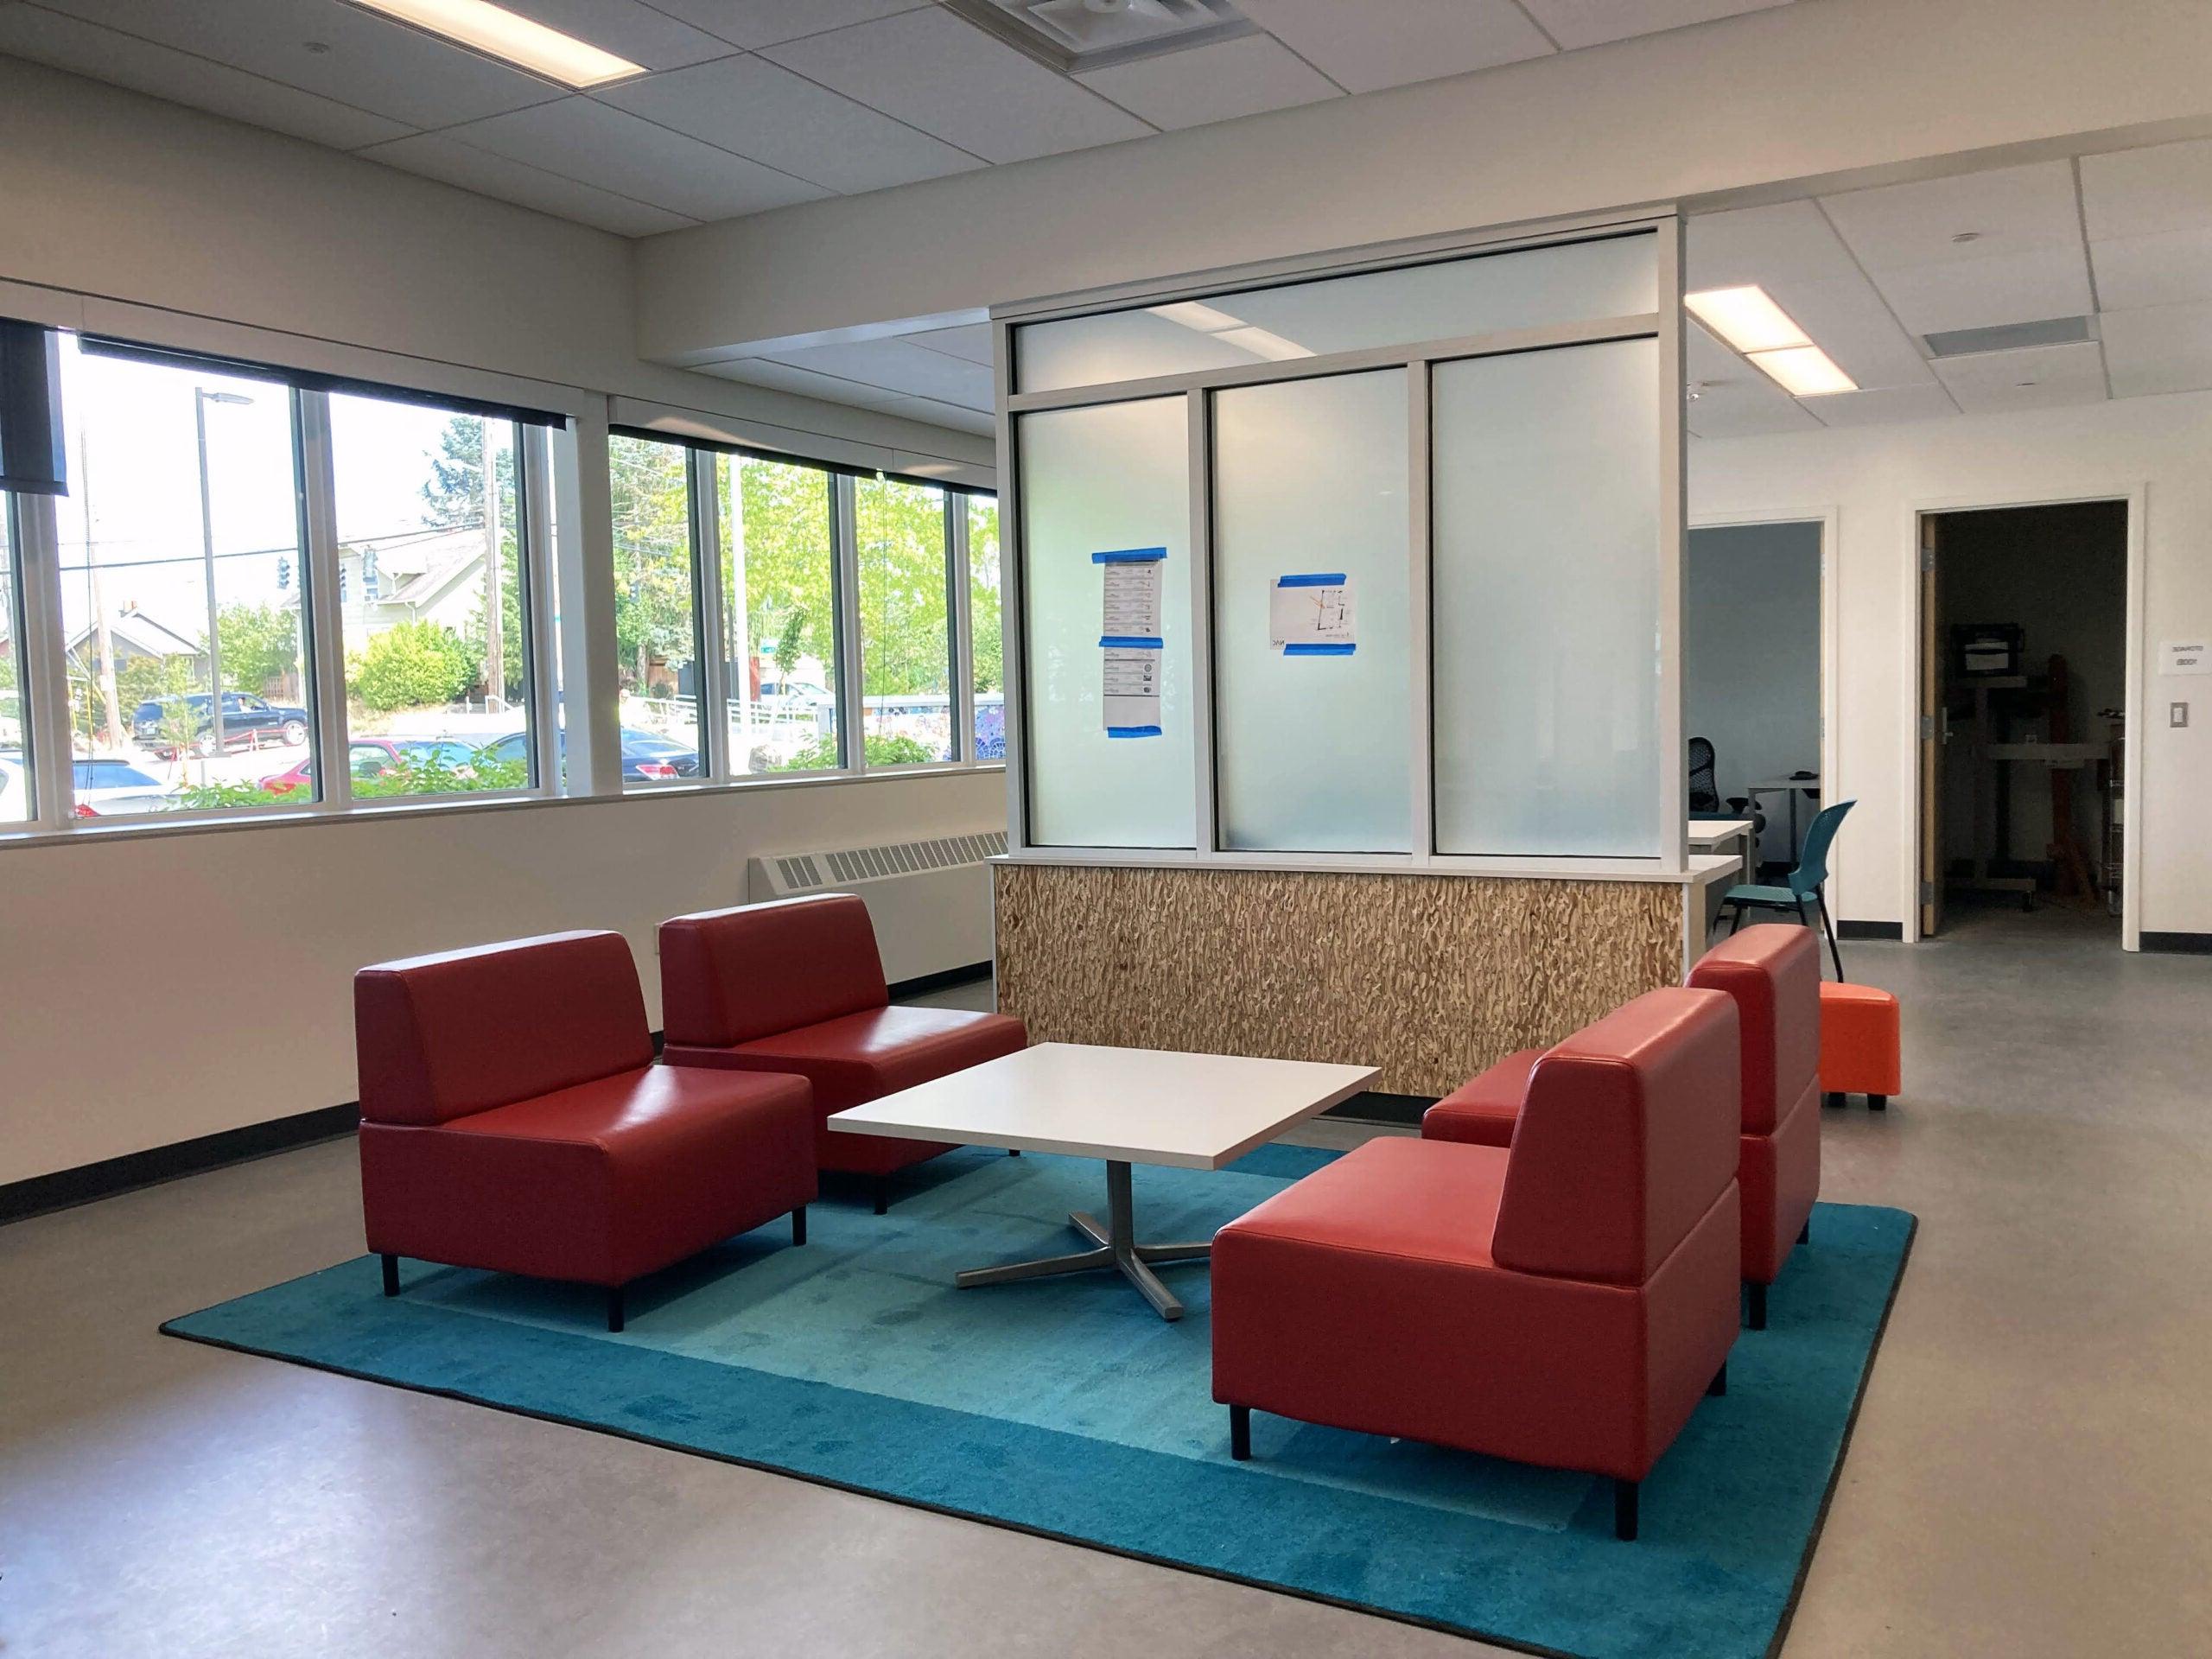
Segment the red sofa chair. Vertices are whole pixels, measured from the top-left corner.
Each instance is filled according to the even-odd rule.
[[[1745,929],[1713,947],[1693,968],[1688,982],[1694,987],[1725,991],[1736,1001],[1740,1018],[1742,1116],[1738,1178],[1741,1192],[1743,1276],[1749,1325],[1756,1331],[1767,1325],[1767,1294],[1796,1244],[1806,1241],[1820,1180],[1819,1066],[1822,989],[1817,938],[1806,929],[1768,923]],[[1423,1120],[1423,1137],[1496,1147],[1509,1145],[1545,1050],[1528,1049],[1509,1056],[1430,1108]]]
[[[616,932],[569,932],[398,961],[361,969],[353,982],[360,1098],[359,1155],[368,1250],[382,1255],[385,1294],[397,1294],[399,1257],[604,1287],[610,1331],[623,1329],[626,1285],[788,1211],[796,1244],[805,1242],[805,1207],[817,1194],[810,1094],[804,1077],[706,1071],[656,1065],[639,982],[627,943]]]
[[[875,1213],[886,1212],[893,1173],[953,1149],[949,1144],[834,1133],[826,1125],[832,1114],[1026,1047],[1027,1030],[1020,1020],[995,1014],[891,1005],[871,920],[861,899],[832,893],[676,917],[660,925],[664,1061],[676,1067],[789,1072],[804,1077],[812,1084],[818,1166],[873,1178]]]
[[[1214,1398],[1230,1407],[1232,1456],[1249,1458],[1251,1410],[1611,1478],[1618,1535],[1635,1537],[1639,1486],[1707,1393],[1725,1391],[1725,1364],[1738,1327],[1737,1012],[1718,992],[1675,988],[1648,993],[1554,1049],[1536,1072],[1510,1149],[1402,1137],[1376,1138],[1309,1176],[1217,1233],[1211,1259]]]

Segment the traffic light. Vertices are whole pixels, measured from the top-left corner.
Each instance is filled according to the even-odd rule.
[[[280,590],[287,590],[291,587],[292,575],[292,563],[290,558],[280,556],[277,562],[277,586]]]

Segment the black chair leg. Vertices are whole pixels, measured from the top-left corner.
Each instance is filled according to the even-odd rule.
[[[620,1333],[624,1331],[626,1322],[625,1290],[622,1286],[608,1287],[607,1294],[607,1324],[609,1333]]]
[[[1707,1391],[1707,1397],[1725,1396],[1727,1392],[1727,1367],[1725,1360],[1709,1383]]]
[[[1616,1478],[1614,1484],[1615,1534],[1621,1541],[1633,1541],[1637,1538],[1639,1485],[1637,1482]]]
[[[1739,904],[1731,906],[1728,912],[1730,924],[1728,932],[1730,937],[1733,936],[1740,927],[1743,916],[1745,912],[1745,907]]]
[[[1885,1111],[1888,1104],[1888,1096],[1870,1094],[1867,1097],[1868,1109],[1872,1111]]]
[[[395,1254],[385,1253],[381,1255],[383,1295],[395,1298],[399,1294],[398,1258]]]
[[[891,1184],[889,1175],[874,1176],[873,1185],[873,1196],[874,1213],[878,1216],[887,1215],[890,1198]]]
[[[1234,1460],[1248,1460],[1251,1458],[1250,1443],[1250,1412],[1249,1408],[1239,1405],[1230,1405],[1230,1421],[1231,1456]]]
[[[1797,1243],[1802,1245],[1810,1243],[1810,1226],[1809,1218],[1802,1225]]]
[[[1018,1157],[1021,1155],[1021,1148],[1007,1148],[1007,1157]]]
[[[1822,1103],[1825,1108],[1834,1109],[1840,1109],[1847,1105],[1847,1096],[1842,1092],[1828,1092],[1822,1095]]]
[[[794,1209],[791,1213],[792,1244],[803,1246],[807,1243],[807,1208],[804,1205]]]
[[[1746,1324],[1752,1331],[1763,1331],[1767,1328],[1767,1286],[1745,1281],[1747,1311]]]
[[[1826,933],[1838,982],[1845,982],[1844,969],[1841,963],[1837,937],[1830,914],[1826,906],[1823,889],[1816,890],[1815,897],[1823,927]]]

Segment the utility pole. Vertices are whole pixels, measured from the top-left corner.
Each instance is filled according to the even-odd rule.
[[[226,753],[220,661],[219,612],[205,410],[208,403],[248,406],[253,399],[238,394],[211,391],[197,386],[194,388],[207,626],[211,726],[213,757],[219,758]]]
[[[86,554],[95,622],[95,648],[98,658],[97,669],[107,747],[111,750],[121,750],[124,741],[115,667],[111,622],[92,528],[89,423],[80,434],[79,475],[86,537]]]

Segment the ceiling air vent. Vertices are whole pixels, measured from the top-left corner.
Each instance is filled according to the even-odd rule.
[[[1942,359],[2083,342],[2095,339],[2088,315],[2067,317],[1929,334],[1923,337],[1931,358]]]
[[[1255,33],[1255,27],[1227,0],[945,0],[951,10],[1025,54],[1064,73],[1096,69]]]

